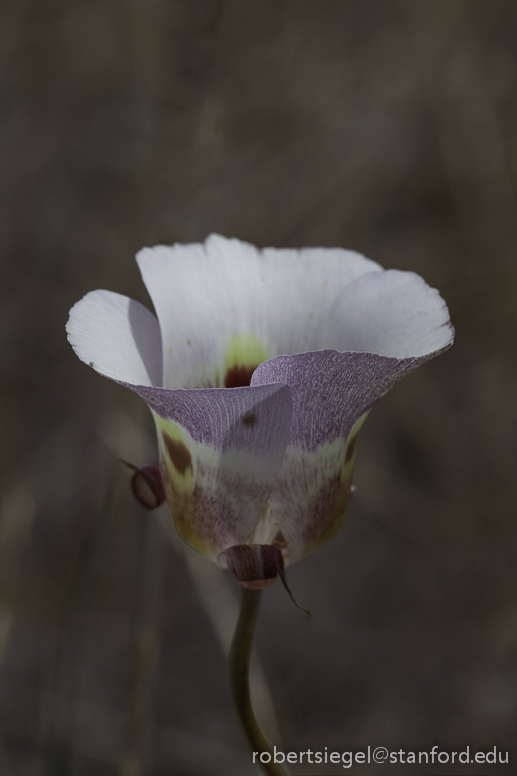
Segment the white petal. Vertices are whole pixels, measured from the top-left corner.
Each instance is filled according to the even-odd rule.
[[[390,270],[369,273],[349,285],[337,298],[328,317],[326,335],[329,347],[342,351],[368,352],[401,359],[422,356],[441,350],[451,344],[454,334],[446,304],[437,290],[429,287],[421,277],[411,272]]]
[[[236,366],[254,368],[260,363],[279,354],[289,354],[327,347],[322,338],[322,326],[337,295],[359,276],[379,270],[379,265],[354,252],[341,249],[312,248],[299,250],[266,248],[262,251],[247,243],[211,235],[204,244],[161,246],[142,250],[137,257],[144,281],[154,304],[161,327],[164,359],[164,386],[171,388],[217,387],[247,384],[232,381],[228,376],[229,368]]]
[[[80,359],[91,366],[99,373],[115,380],[138,385],[152,386],[161,384],[162,370],[161,340],[158,322],[153,314],[141,304],[125,296],[105,290],[98,290],[89,293],[71,309],[67,327],[68,339]]]

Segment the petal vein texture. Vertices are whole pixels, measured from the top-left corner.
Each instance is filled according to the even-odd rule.
[[[355,252],[338,248],[258,249],[247,243],[211,234],[203,244],[162,246],[142,249],[136,258],[156,312],[156,317],[142,304],[110,291],[92,291],[71,309],[67,335],[78,357],[100,373],[138,393],[151,408],[157,429],[163,486],[178,532],[193,548],[224,565],[225,551],[233,546],[277,543],[287,563],[300,560],[334,535],[343,523],[350,499],[357,433],[372,407],[394,384],[419,366],[451,346],[454,334],[446,305],[439,294],[414,273],[388,270]]]

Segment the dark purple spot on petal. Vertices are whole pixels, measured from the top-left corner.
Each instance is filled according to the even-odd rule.
[[[244,387],[250,385],[253,373],[257,367],[256,366],[252,367],[237,365],[227,370],[225,377],[225,387],[228,388]]]
[[[187,469],[192,468],[192,457],[186,445],[180,440],[172,439],[167,433],[163,431],[162,436],[169,456],[172,463],[180,475],[183,475]]]
[[[250,428],[255,426],[258,422],[258,417],[256,413],[250,410],[241,417],[241,421],[244,426]]]

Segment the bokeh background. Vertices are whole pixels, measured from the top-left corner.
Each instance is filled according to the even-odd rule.
[[[142,245],[203,240],[212,230],[265,246],[342,246],[357,249],[386,267],[417,271],[447,299],[458,335],[454,348],[401,383],[376,408],[359,437],[356,477],[360,495],[339,537],[288,573],[292,589],[314,618],[296,610],[279,584],[264,595],[257,635],[257,706],[276,742],[285,750],[362,749],[368,745],[410,750],[508,750],[510,765],[433,766],[436,775],[517,773],[516,350],[517,4],[509,0],[33,0],[3,0],[0,9],[1,275],[0,776],[211,776],[255,773],[232,708],[224,658],[236,614],[237,584],[168,535],[165,510],[146,514],[133,502],[120,456],[141,466],[156,459],[153,431],[144,402],[81,365],[64,339],[68,309],[88,290],[107,287],[150,304],[132,256]],[[429,774],[426,766],[302,767],[292,773]]]

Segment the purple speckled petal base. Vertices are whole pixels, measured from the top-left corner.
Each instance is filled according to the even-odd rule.
[[[126,385],[143,397],[153,412],[157,428],[163,477],[168,501],[179,534],[190,546],[214,560],[223,551],[233,545],[246,543],[260,518],[283,461],[291,427],[291,394],[287,385],[269,385],[231,389],[172,390]]]
[[[399,359],[368,353],[340,353],[331,349],[289,356],[280,356],[260,365],[253,375],[252,385],[283,382],[291,389],[293,408],[291,434],[285,458],[270,498],[272,518],[278,525],[287,543],[290,563],[300,560],[334,535],[342,525],[350,497],[354,459],[355,437],[368,411],[394,384],[437,353],[432,353],[417,358]]]

